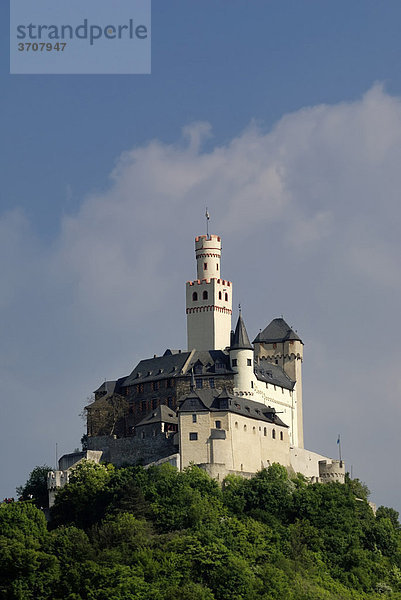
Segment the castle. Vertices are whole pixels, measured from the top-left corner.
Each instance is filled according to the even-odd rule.
[[[51,494],[68,480],[69,470],[83,458],[97,461],[101,459],[117,465],[140,463],[146,465],[169,462],[181,470],[193,463],[199,465],[214,477],[220,480],[231,473],[249,476],[275,462],[282,464],[290,471],[301,473],[311,481],[344,481],[345,467],[343,462],[325,457],[304,448],[302,403],[302,377],[303,341],[282,318],[275,318],[256,337],[251,344],[240,310],[235,330],[231,330],[233,287],[232,282],[222,278],[220,270],[221,238],[216,235],[201,235],[195,238],[197,278],[186,283],[187,351],[167,349],[163,355],[140,361],[130,374],[115,381],[105,381],[94,393],[94,400],[87,408],[87,440],[84,452],[66,455],[60,459],[60,470],[49,474],[48,486]]]

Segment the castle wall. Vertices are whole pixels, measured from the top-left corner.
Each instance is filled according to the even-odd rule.
[[[281,419],[289,428],[290,444],[296,446],[298,441],[297,430],[297,385],[293,390],[289,390],[280,386],[258,380],[256,379],[253,399],[258,402],[275,409]]]
[[[255,473],[262,468],[266,467],[274,462],[278,462],[286,466],[290,466],[289,449],[289,438],[287,428],[232,413],[216,412],[196,413],[196,424],[192,419],[192,413],[180,413],[179,418],[181,465],[183,469],[191,463],[198,464],[222,464],[227,471],[233,471]],[[198,439],[191,439],[195,433]]]
[[[89,450],[99,450],[103,451],[102,460],[113,464],[117,466],[121,466],[125,464],[147,464],[171,455],[176,453],[175,436],[164,433],[158,433],[154,435],[151,434],[144,438],[140,435],[122,438],[115,438],[112,436],[107,436],[89,437],[87,442]]]

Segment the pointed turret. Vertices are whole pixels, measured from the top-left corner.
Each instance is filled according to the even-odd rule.
[[[234,390],[242,395],[253,395],[254,385],[255,380],[253,367],[254,351],[249,339],[246,329],[245,324],[240,311],[234,334],[232,335],[230,349],[229,348],[230,355],[231,367],[235,373],[234,378]]]
[[[242,316],[240,311],[234,334],[231,343],[230,350],[252,350],[253,352],[253,347],[250,342],[246,329]]]

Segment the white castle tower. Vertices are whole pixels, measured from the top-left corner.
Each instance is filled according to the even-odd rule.
[[[254,349],[250,342],[242,316],[240,311],[235,331],[232,336],[229,353],[232,368],[234,372],[234,392],[243,395],[253,395],[256,379],[254,373]]]
[[[197,264],[197,279],[193,281],[188,281],[186,285],[186,305],[188,350],[219,350],[224,349],[230,345],[231,320],[232,308],[232,283],[221,278],[220,271],[221,245],[221,238],[216,235],[203,235],[195,237],[195,249]]]

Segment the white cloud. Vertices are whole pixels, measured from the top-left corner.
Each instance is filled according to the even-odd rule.
[[[77,214],[62,217],[60,237],[48,248],[37,240],[19,211],[4,215],[0,222],[4,278],[0,301],[6,325],[2,338],[3,374],[8,394],[19,393],[18,388],[30,390],[29,407],[30,425],[23,426],[27,447],[42,439],[43,410],[48,407],[54,429],[46,443],[60,435],[69,441],[79,428],[77,410],[101,378],[124,375],[138,358],[185,342],[184,281],[194,276],[192,237],[202,231],[205,206],[209,207],[212,229],[223,235],[224,247],[223,267],[243,305],[251,335],[279,313],[291,314],[305,342],[306,374],[317,384],[305,384],[311,395],[304,398],[316,432],[310,442],[326,439],[346,416],[351,397],[353,418],[362,417],[357,432],[347,424],[355,449],[354,462],[364,463],[363,445],[376,443],[363,436],[363,427],[370,428],[370,414],[364,407],[377,405],[378,386],[371,385],[371,378],[383,373],[399,337],[400,272],[399,251],[401,169],[401,101],[389,95],[377,84],[360,101],[312,107],[284,116],[270,132],[253,123],[228,143],[211,147],[211,126],[202,122],[187,126],[175,145],[156,140],[121,155],[112,171],[108,190],[85,197]],[[396,391],[390,385],[379,401],[390,420]],[[393,363],[385,381],[398,382],[398,363]],[[308,334],[313,347],[324,349],[324,361],[313,350],[308,356]],[[321,420],[323,402],[330,402],[329,418]],[[366,470],[373,488],[376,474]],[[43,407],[40,416],[34,412],[35,404]]]

